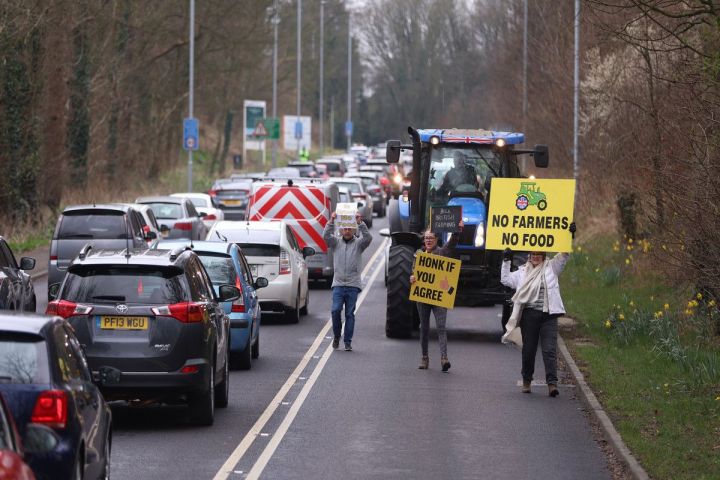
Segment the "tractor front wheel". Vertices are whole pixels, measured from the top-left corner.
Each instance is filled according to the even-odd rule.
[[[411,336],[415,319],[418,315],[414,303],[409,300],[410,282],[414,258],[414,249],[407,245],[395,245],[390,247],[388,259],[387,304],[386,319],[386,336],[390,338],[407,338]]]
[[[546,200],[539,200],[537,204],[538,209],[542,211],[546,209],[547,205],[547,204]]]

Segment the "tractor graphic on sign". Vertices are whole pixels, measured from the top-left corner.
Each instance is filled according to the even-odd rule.
[[[521,182],[520,190],[517,194],[516,202],[516,207],[520,210],[524,210],[531,205],[536,205],[539,210],[544,210],[547,206],[546,196],[545,193],[540,192],[539,186],[534,182]]]

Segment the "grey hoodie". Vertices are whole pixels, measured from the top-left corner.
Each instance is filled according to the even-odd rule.
[[[334,263],[334,274],[332,287],[341,286],[362,288],[361,278],[362,260],[362,252],[370,245],[372,238],[367,226],[362,221],[358,226],[359,232],[359,236],[354,235],[350,241],[346,242],[342,237],[335,234],[334,221],[332,220],[326,224],[323,234],[323,237],[328,247],[332,251]]]

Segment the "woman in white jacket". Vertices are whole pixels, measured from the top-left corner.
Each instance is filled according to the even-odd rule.
[[[513,310],[507,325],[507,331],[502,339],[503,343],[514,343],[522,345],[522,361],[523,393],[530,393],[534,370],[537,347],[540,343],[545,370],[549,396],[556,397],[559,393],[557,386],[557,353],[558,317],[566,312],[560,294],[558,277],[563,270],[569,257],[569,253],[560,253],[548,260],[545,252],[531,252],[525,265],[511,273],[511,265],[512,251],[506,249],[501,271],[501,283],[516,290],[513,300]],[[570,226],[570,231],[574,234],[575,226],[574,221]]]

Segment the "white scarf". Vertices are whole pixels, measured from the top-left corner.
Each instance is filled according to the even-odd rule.
[[[519,346],[522,346],[522,339],[520,326],[518,324],[521,317],[524,306],[529,302],[535,299],[539,296],[539,291],[543,281],[545,268],[549,260],[545,259],[539,266],[533,268],[529,260],[524,267],[526,271],[524,282],[517,290],[512,298],[513,304],[513,309],[507,324],[506,325],[506,332],[501,339],[502,343],[514,343]]]

